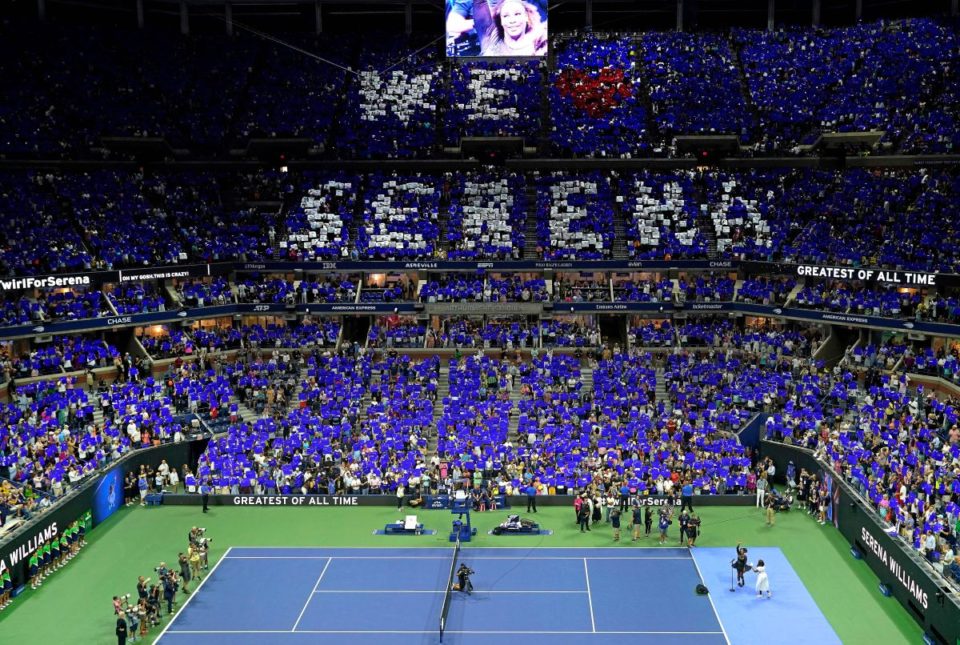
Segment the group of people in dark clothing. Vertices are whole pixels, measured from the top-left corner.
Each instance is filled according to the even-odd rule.
[[[653,525],[653,506],[644,502],[652,501],[636,496],[629,498],[631,541],[639,540],[643,526],[643,537],[651,536]],[[683,497],[677,519],[680,530],[679,543],[693,548],[699,535],[702,521],[693,510],[692,499]],[[577,524],[582,532],[591,531],[591,525],[595,525],[603,519],[602,504],[596,503],[586,493],[576,497],[574,503]],[[605,522],[610,524],[613,530],[613,541],[620,541],[623,514],[627,511],[627,504],[622,503],[618,506],[608,506]],[[660,534],[660,544],[666,543],[668,527],[673,523],[674,506],[671,502],[659,507],[657,524]]]

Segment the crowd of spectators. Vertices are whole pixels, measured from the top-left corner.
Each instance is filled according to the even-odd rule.
[[[467,173],[278,174],[96,171],[0,175],[0,208],[11,224],[0,236],[0,272],[19,275],[237,259],[336,260],[516,259],[595,260],[627,257],[638,260],[707,259],[753,260],[950,272],[960,272],[960,223],[952,206],[960,195],[960,174],[951,168],[705,170],[521,174],[492,169]],[[263,190],[261,180],[271,192],[290,194],[281,213],[266,212],[236,197]],[[6,307],[11,321],[31,314]],[[530,198],[535,222],[526,222]]]
[[[735,281],[728,277],[711,275],[709,276],[698,276],[687,278],[680,278],[678,285],[678,293],[689,302],[723,302],[733,300]]]
[[[368,333],[368,346],[372,348],[384,347],[389,348],[421,348],[425,346],[427,331],[426,325],[419,323],[415,318],[389,317],[381,324],[372,324]]]
[[[443,120],[444,143],[449,146],[458,146],[462,137],[517,136],[530,140],[538,136],[541,124],[540,94],[542,85],[540,61],[520,61],[508,63],[480,61],[468,65],[456,63],[448,65],[449,76],[444,95],[447,108]]]
[[[272,41],[205,34],[202,39],[177,37],[156,31],[7,21],[0,25],[4,73],[16,87],[0,115],[0,150],[19,155],[87,154],[99,150],[102,135],[165,137],[173,146],[209,153],[240,146],[250,137],[303,137],[321,152],[345,158],[398,158],[432,155],[441,142],[454,143],[461,136],[516,135],[531,138],[539,134],[543,98],[550,107],[549,138],[560,153],[584,156],[664,155],[677,135],[734,134],[751,152],[765,154],[795,152],[823,131],[884,130],[882,149],[918,153],[956,152],[960,46],[955,20],[929,18],[861,23],[839,28],[735,29],[732,34],[673,32],[564,34],[554,37],[555,69],[542,75],[539,62],[493,62],[447,65],[440,62],[442,47],[416,36],[289,36],[286,48]],[[183,109],[190,110],[191,119],[176,118]],[[26,50],[35,52],[30,61],[21,61]]]
[[[496,259],[519,259],[525,244],[526,201],[522,177],[516,173],[501,174],[492,172],[449,174],[444,176],[440,207],[450,210],[444,239],[447,245],[446,257],[451,260]]]
[[[611,191],[607,178],[597,171],[578,175],[555,172],[537,179],[537,221],[536,225],[538,250],[544,259],[555,260],[593,260],[606,259],[612,247],[614,234],[614,220]]]
[[[808,280],[796,295],[795,301],[796,305],[807,308],[826,309],[834,311],[857,313],[863,315],[891,317],[913,317],[922,300],[922,294],[917,289],[900,289],[894,285],[877,285],[871,286],[858,283],[812,281]]]
[[[846,371],[830,391],[830,401],[837,412],[803,427],[777,427],[773,437],[814,450],[815,455],[856,488],[875,510],[877,517],[908,545],[918,551],[947,577],[960,583],[960,566],[956,564],[957,544],[956,523],[960,516],[960,509],[954,500],[960,486],[954,463],[960,453],[960,431],[957,426],[956,399],[951,395],[913,386],[906,374],[882,374],[867,389],[857,390],[856,376]]]
[[[754,278],[747,278],[742,281],[737,289],[736,299],[744,302],[760,304],[784,304],[796,286],[796,279],[789,277],[771,277],[762,276]]]
[[[654,279],[642,280],[622,280],[614,279],[613,285],[614,302],[671,302],[674,294],[674,282],[667,278],[658,280]]]
[[[641,76],[636,66],[636,40],[626,35],[591,33],[558,38],[553,45],[556,56],[556,66],[549,76],[549,91],[552,124],[550,135],[553,145],[559,152],[591,157],[628,157],[648,153],[651,149],[648,133],[648,117]]]
[[[357,247],[361,255],[367,259],[390,260],[412,259],[433,257],[439,240],[439,216],[441,192],[434,177],[377,173],[369,176],[364,196],[364,206],[365,220],[359,231]]]
[[[698,212],[695,206],[694,193],[695,174],[691,172],[658,174],[644,172],[626,176],[619,180],[619,192],[616,202],[626,220],[626,239],[628,254],[635,259],[668,259],[706,256],[708,248],[707,238],[697,225]]]

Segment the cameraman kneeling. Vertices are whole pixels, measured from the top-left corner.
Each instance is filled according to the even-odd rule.
[[[470,595],[473,590],[473,586],[469,576],[475,572],[463,563],[462,562],[456,574],[459,582],[459,590]]]

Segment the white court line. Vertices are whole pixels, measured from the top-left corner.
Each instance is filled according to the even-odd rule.
[[[513,631],[503,630],[499,631],[457,630],[445,630],[445,634],[488,635],[570,635],[608,634],[619,635],[708,635],[725,633],[718,631],[602,631],[598,632],[582,631]],[[298,630],[296,634],[436,634],[436,630]],[[168,633],[187,634],[291,634],[289,630],[172,630]]]
[[[707,596],[716,618],[720,626],[727,645],[730,645],[730,640],[723,625],[722,621],[712,599],[712,595],[708,592]],[[702,584],[706,584],[699,567],[696,558],[692,557],[692,559]]]
[[[368,556],[232,556],[228,559],[247,560],[325,560],[329,559],[338,560],[440,560],[449,561],[449,556],[385,556],[371,555]],[[466,556],[462,559],[477,560],[572,560],[579,561],[584,559],[593,560],[618,560],[635,561],[658,560],[690,560],[689,557],[672,556],[654,557],[634,557],[602,556],[585,558],[568,556],[541,556],[525,557],[518,555],[516,556]]]
[[[289,632],[296,632],[297,627],[313,597],[313,595],[316,591],[329,566],[332,561],[332,558],[328,558],[324,567],[312,590],[311,594],[307,599],[293,627]]]
[[[344,593],[359,594],[376,593],[381,594],[385,593],[394,594],[402,593],[409,594],[445,594],[446,590],[325,590],[318,590],[312,592],[316,594],[327,593],[346,594]],[[478,590],[473,590],[472,593],[481,594],[583,594],[588,593],[588,590]]]
[[[257,545],[255,546],[234,546],[235,549],[261,549],[282,551],[286,550],[301,549],[318,551],[357,550],[379,551],[386,550],[408,550],[439,549],[444,547],[382,547],[348,546],[315,547],[305,546],[273,546]],[[552,546],[548,547],[541,547],[545,550],[570,550],[585,551],[608,550],[623,550],[624,546],[603,546],[579,547]],[[471,546],[462,547],[466,550],[488,550],[501,551],[508,550],[527,551],[532,547],[500,546]],[[654,546],[629,546],[630,551],[652,550],[657,551],[687,551],[686,547]]]
[[[583,558],[583,562],[586,582],[589,608],[592,628],[592,632],[597,632],[596,628],[593,608],[592,603],[592,595],[590,589],[590,584],[588,568],[587,558]]]
[[[163,629],[157,637],[155,643],[159,643],[170,628],[187,606],[191,600],[197,596],[200,590],[207,580],[211,578],[214,573],[221,563],[228,558],[229,554],[233,547],[229,547],[224,554],[214,565],[207,575],[202,579],[196,589],[189,595],[187,599],[172,618]]]

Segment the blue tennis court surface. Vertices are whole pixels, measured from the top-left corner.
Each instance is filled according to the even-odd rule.
[[[452,560],[452,549],[230,548],[157,640],[165,645],[296,643],[389,643],[434,644],[439,642],[439,619]],[[701,578],[695,561],[686,549],[555,549],[471,548],[465,545],[458,559],[474,569],[474,595],[453,594],[443,643],[562,643],[724,645],[730,643],[710,598],[693,593]]]

